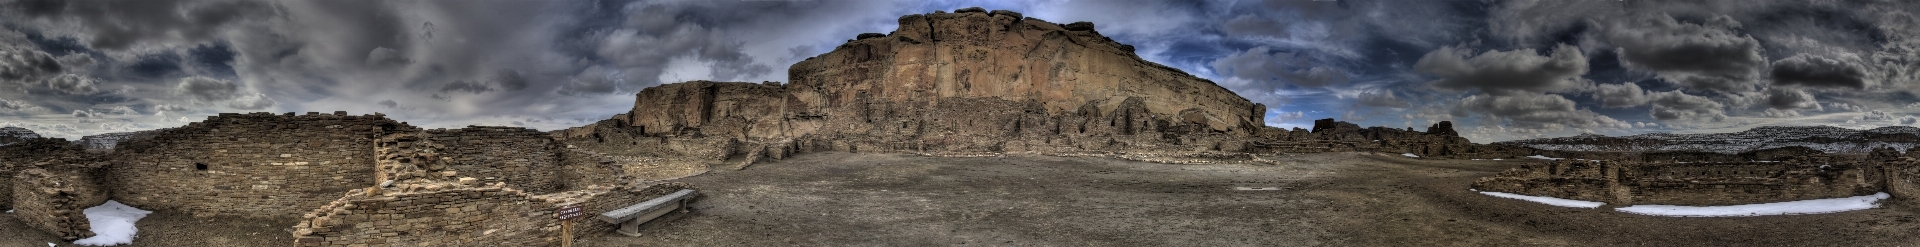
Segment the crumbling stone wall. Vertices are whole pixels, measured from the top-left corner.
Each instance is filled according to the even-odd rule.
[[[593,185],[607,185],[625,183],[633,181],[633,177],[627,175],[625,168],[612,159],[591,151],[574,148],[563,148],[559,154],[559,181],[568,189],[577,189],[586,188]]]
[[[259,113],[245,114],[225,113],[185,126],[155,134],[151,137],[121,143],[112,155],[113,167],[107,171],[114,198],[128,205],[151,210],[171,210],[208,215],[231,215],[252,217],[295,216],[334,200],[350,189],[365,187],[374,184],[373,139],[391,132],[419,130],[379,115],[348,116],[345,112],[322,114],[310,112],[304,115]]]
[[[451,186],[436,189],[371,195],[359,190],[309,213],[295,228],[296,246],[374,246],[412,244],[426,246],[556,246],[560,243],[561,226],[555,215],[557,209],[570,205],[582,205],[588,216],[573,219],[575,238],[585,238],[607,233],[617,226],[592,219],[593,215],[634,204],[688,187],[678,183],[661,183],[633,186],[603,186],[543,195],[536,195],[497,184],[467,187]]]
[[[470,126],[462,129],[426,131],[434,142],[445,146],[441,155],[452,159],[448,166],[463,176],[476,178],[482,183],[504,182],[517,188],[536,194],[557,192],[564,189],[565,183],[560,181],[559,149],[549,134],[525,128],[511,127]]]
[[[1656,163],[1622,162],[1611,161],[1601,162],[1565,160],[1525,166],[1476,181],[1472,187],[1482,190],[1624,204],[1715,205],[1746,204],[1870,195],[1885,190],[1889,181],[1877,162],[1848,159],[1800,159],[1776,162]]]
[[[10,193],[16,200],[15,215],[28,225],[67,240],[72,240],[95,236],[83,211],[86,208],[105,203],[108,199],[107,193],[94,173],[95,169],[84,167],[63,167],[50,170],[37,168],[18,172],[9,183],[13,185]]]
[[[18,172],[30,169],[41,168],[55,168],[47,165],[87,164],[96,163],[98,157],[87,153],[83,146],[74,144],[63,139],[55,138],[23,138],[9,145],[0,146],[0,178],[13,178]],[[0,210],[13,208],[13,182],[0,182]]]

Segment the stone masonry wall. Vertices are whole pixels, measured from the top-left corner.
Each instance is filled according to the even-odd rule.
[[[1876,163],[1853,160],[1809,159],[1775,162],[1675,163],[1599,162],[1565,160],[1525,166],[1476,181],[1472,187],[1481,190],[1623,204],[1709,205],[1732,205],[1858,196],[1883,191],[1889,181]]]
[[[422,246],[555,246],[559,244],[561,226],[555,215],[556,209],[568,205],[581,204],[588,215],[574,220],[574,237],[584,238],[607,233],[616,226],[592,219],[593,215],[667,194],[687,187],[678,183],[662,183],[640,186],[602,186],[545,195],[534,195],[498,184],[368,196],[359,190],[309,213],[295,228],[296,246],[380,246],[406,244]]]
[[[592,185],[606,185],[623,183],[633,181],[633,177],[627,175],[625,169],[614,160],[594,152],[575,148],[566,148],[561,150],[558,163],[561,168],[559,179],[565,188],[572,189],[586,188]]]
[[[482,183],[505,182],[509,185],[536,194],[557,192],[565,189],[565,182],[559,181],[560,175],[558,146],[547,133],[519,127],[500,127],[470,126],[460,129],[427,131],[435,142],[445,146],[440,155],[453,159],[449,167],[459,172],[460,176],[477,178]]]
[[[206,120],[156,134],[152,137],[121,143],[113,155],[114,162],[107,176],[115,198],[128,205],[151,210],[174,210],[196,214],[256,217],[297,216],[340,197],[347,190],[373,185],[373,139],[387,133],[418,130],[380,115],[349,116],[344,112],[321,114],[310,112],[305,115],[260,113],[244,114],[224,113]]]
[[[87,218],[82,212],[86,208],[101,204],[108,200],[107,194],[101,186],[97,178],[86,168],[55,169],[51,170],[35,168],[23,171],[12,177],[13,190],[9,192],[17,201],[15,214],[27,225],[52,234],[67,240],[72,240],[94,236]]]
[[[87,154],[82,146],[57,138],[25,138],[4,146],[0,146],[0,179],[12,178],[20,171],[36,168],[43,168],[47,164],[86,164],[95,163],[97,157]],[[12,182],[0,182],[0,210],[13,208]]]

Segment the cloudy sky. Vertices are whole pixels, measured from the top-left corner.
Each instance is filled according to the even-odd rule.
[[[375,112],[428,128],[480,125],[522,126],[548,130],[583,125],[630,109],[634,92],[649,86],[691,80],[784,81],[789,64],[825,52],[860,33],[893,31],[897,16],[974,6],[1010,10],[1057,23],[1093,21],[1101,33],[1138,48],[1142,57],[1210,79],[1268,107],[1267,124],[1284,127],[1307,126],[1313,119],[1334,118],[1367,126],[1421,127],[1447,119],[1475,142],[1594,133],[1607,134],[1727,132],[1768,125],[1828,125],[1857,128],[1916,124],[1920,101],[1920,7],[1911,1],[1412,1],[1408,0],[1268,1],[748,1],[717,0],[607,1],[12,1],[0,0],[0,126],[24,126],[47,136],[64,137],[179,126],[222,112]]]

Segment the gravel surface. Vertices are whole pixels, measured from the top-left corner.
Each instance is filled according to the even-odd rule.
[[[1920,228],[1912,209],[1874,209],[1831,214],[1726,218],[1667,218],[1613,212],[1609,206],[1595,209],[1565,208],[1477,194],[1467,189],[1472,181],[1528,161],[1479,161],[1414,159],[1395,154],[1339,153],[1265,157],[1278,161],[1276,165],[1173,165],[1104,159],[1027,156],[972,158],[939,158],[884,154],[819,153],[752,167],[743,171],[719,171],[679,180],[694,184],[707,194],[688,211],[648,225],[640,238],[611,235],[587,241],[596,246],[844,246],[951,245],[1128,246],[1674,246],[1911,246],[1920,242]]]
[[[612,234],[584,240],[576,246],[925,246],[929,245],[1062,246],[1912,246],[1920,242],[1920,226],[1913,208],[1882,208],[1830,214],[1718,218],[1668,218],[1614,212],[1611,205],[1594,209],[1566,208],[1482,195],[1466,189],[1473,180],[1529,161],[1480,161],[1415,159],[1395,154],[1341,153],[1271,156],[1272,165],[1173,165],[1098,158],[1031,156],[945,158],[892,154],[815,153],[735,171],[726,168],[678,180],[696,185],[705,194],[686,212],[669,215],[645,226],[641,238]],[[287,229],[296,219],[195,218],[178,212],[158,211],[138,222],[140,233],[132,246],[288,246],[292,242]],[[24,225],[12,214],[0,214],[0,247],[70,245]]]

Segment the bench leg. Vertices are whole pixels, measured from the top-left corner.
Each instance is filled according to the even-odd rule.
[[[639,226],[644,223],[644,221],[638,220],[629,220],[621,223],[619,229],[615,232],[623,235],[633,237],[638,237],[642,235],[639,232]]]
[[[615,231],[620,234],[632,237],[636,237],[640,236],[639,230],[639,226],[654,219],[677,210],[682,209],[685,205],[685,201],[674,201],[671,206],[661,207],[652,211],[648,212],[641,216],[621,223],[619,229]]]

